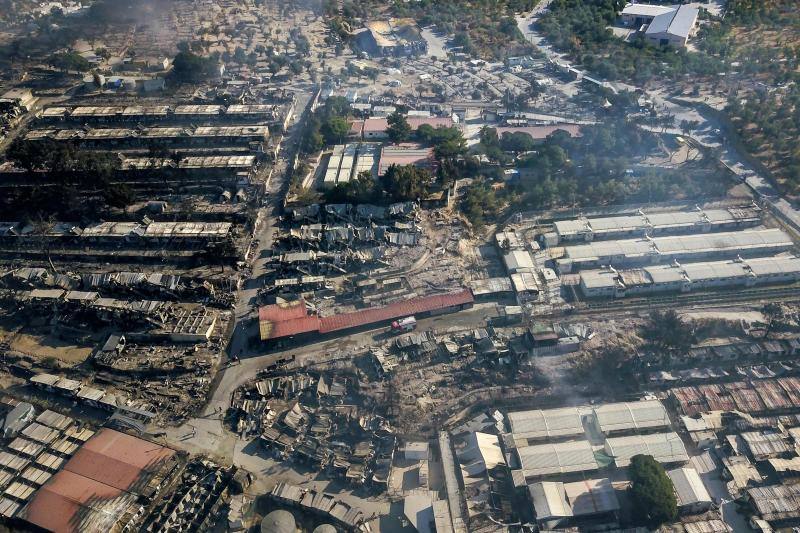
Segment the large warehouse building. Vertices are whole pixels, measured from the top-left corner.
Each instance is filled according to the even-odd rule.
[[[560,273],[568,273],[578,270],[595,267],[620,267],[658,264],[673,261],[701,261],[707,259],[720,259],[741,256],[761,256],[786,251],[793,247],[792,239],[782,229],[751,229],[742,231],[707,234],[698,234],[662,237],[604,241],[564,247],[563,256],[555,261]]]
[[[591,472],[598,470],[599,466],[595,457],[593,448],[587,440],[577,440],[553,444],[542,444],[518,448],[517,451],[525,478],[536,478],[564,474]]]
[[[619,468],[626,468],[634,456],[642,454],[651,456],[657,461],[665,465],[686,463],[689,459],[685,446],[679,435],[672,432],[643,435],[636,435],[621,437],[607,438],[604,445],[606,454],[614,460],[614,464]]]
[[[659,265],[623,270],[611,268],[584,271],[580,273],[580,291],[587,297],[620,297],[661,292],[685,292],[722,287],[766,285],[776,283],[788,283],[800,281],[800,258],[793,255],[781,255],[781,256],[740,259],[725,261]]]
[[[583,217],[553,222],[555,236],[547,238],[556,244],[636,237],[694,233],[731,230],[755,226],[761,223],[761,209],[756,206],[749,205],[717,209],[698,209],[687,211],[679,211],[648,213],[641,210],[632,215],[590,218]]]
[[[628,467],[631,457],[637,453],[651,453],[657,460],[669,464],[686,462],[686,451],[680,438],[672,432],[668,414],[660,400],[644,400],[635,402],[625,402],[541,410],[511,412],[506,415],[510,434],[503,438],[507,444],[516,448],[521,470],[517,477],[528,481],[546,478],[559,477],[594,471],[613,464],[620,468]]]

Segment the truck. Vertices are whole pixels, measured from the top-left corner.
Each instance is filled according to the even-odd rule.
[[[415,329],[417,324],[416,320],[414,316],[404,318],[392,322],[391,327],[392,331],[399,333],[409,332]]]

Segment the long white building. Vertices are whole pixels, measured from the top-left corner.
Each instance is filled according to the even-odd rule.
[[[719,209],[698,209],[686,211],[677,211],[650,213],[639,210],[637,214],[616,216],[590,218],[582,217],[554,222],[555,244],[562,244],[578,242],[636,237],[709,232],[731,230],[755,226],[761,223],[761,209],[753,204]]]
[[[718,259],[742,256],[758,256],[786,251],[793,247],[793,242],[787,233],[779,229],[753,229],[740,231],[709,234],[698,234],[595,242],[564,247],[562,257],[556,259],[556,265],[561,273],[595,267],[625,267],[639,265],[652,265],[676,261],[699,261],[707,259]]]
[[[721,287],[765,285],[800,281],[800,258],[793,255],[765,257],[712,262],[688,263],[684,264],[676,263],[623,270],[617,270],[612,268],[583,271],[580,275],[580,287],[583,294],[588,298],[602,297],[613,298],[662,292],[686,292]]]

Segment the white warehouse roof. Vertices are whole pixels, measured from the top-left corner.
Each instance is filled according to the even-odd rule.
[[[536,513],[537,520],[545,520],[553,518],[561,518],[573,516],[571,507],[567,501],[563,483],[559,482],[540,482],[529,485],[529,491]]]
[[[533,439],[583,435],[584,431],[579,410],[575,406],[557,409],[520,411],[507,413],[508,419],[514,439]]]
[[[514,250],[502,256],[503,257],[507,270],[511,273],[523,270],[532,270],[535,266],[532,258],[528,252],[524,250]]]
[[[533,477],[574,472],[595,471],[598,467],[593,450],[588,441],[583,440],[579,441],[571,441],[555,444],[545,444],[522,447],[517,450],[525,477]]]
[[[667,474],[672,481],[677,498],[677,502],[679,507],[687,506],[699,503],[712,502],[711,498],[698,473],[694,468],[684,467],[667,472]]]
[[[792,239],[781,229],[755,229],[748,230],[707,234],[700,234],[634,239],[604,241],[564,247],[565,257],[577,262],[600,261],[624,258],[633,259],[657,255],[661,255],[663,260],[678,256],[727,251],[740,251],[764,249],[786,249],[792,246]]]
[[[622,15],[637,16],[654,17],[666,13],[670,13],[676,10],[675,8],[670,6],[654,5],[634,3],[631,3],[626,5],[622,11]]]
[[[547,520],[553,518],[563,518],[575,516],[589,516],[619,510],[620,506],[615,491],[609,479],[590,479],[572,483],[552,482],[540,482],[529,485],[529,491],[534,504],[537,520]]]
[[[594,413],[600,430],[605,433],[616,431],[670,427],[670,421],[666,410],[659,400],[644,400],[646,401],[604,404],[594,408]]]
[[[628,466],[632,457],[639,454],[650,455],[658,462],[667,464],[685,462],[689,459],[683,442],[679,436],[673,432],[644,435],[637,435],[625,437],[608,438],[605,442],[606,453],[613,458],[617,467],[623,468]]]

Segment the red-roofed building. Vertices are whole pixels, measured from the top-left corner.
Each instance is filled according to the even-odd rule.
[[[141,506],[140,497],[151,498],[157,489],[177,465],[176,452],[169,448],[110,429],[104,428],[87,441],[64,466],[62,470],[58,472],[34,494],[25,507],[15,517],[39,529],[59,533],[104,533],[121,529],[120,521],[134,516]]]
[[[295,311],[284,308],[279,310],[273,305],[260,308],[259,313],[261,339],[267,341],[307,334],[323,334],[339,332],[370,325],[377,325],[408,316],[441,314],[458,311],[472,306],[474,299],[471,291],[466,289],[459,292],[421,297],[392,303],[385,306],[369,308],[353,312],[323,317],[312,315],[299,317],[294,315]]]
[[[434,128],[449,128],[454,126],[455,124],[451,117],[407,117],[407,121],[413,132],[423,125],[429,125]]]
[[[434,152],[432,148],[424,148],[412,143],[404,143],[404,144],[385,146],[381,149],[381,154],[378,167],[378,175],[381,176],[385,175],[391,165],[405,166],[406,165],[413,165],[428,170],[433,173],[436,169],[436,160],[434,156]]]
[[[471,291],[467,289],[456,293],[428,296],[396,302],[380,307],[375,307],[348,313],[320,318],[320,333],[326,333],[391,321],[395,319],[413,315],[419,315],[454,312],[471,306],[474,301]]]
[[[387,118],[367,118],[363,124],[363,136],[365,140],[377,140],[389,138],[387,131],[389,126]],[[412,131],[416,131],[421,125],[429,125],[434,128],[442,127],[447,128],[457,126],[451,117],[419,117],[414,116],[410,117],[405,117]]]
[[[350,128],[348,132],[348,139],[355,140],[360,140],[363,134],[364,122],[363,120],[354,120],[350,122]]]
[[[301,299],[291,302],[263,306],[259,308],[259,325],[261,340],[267,340],[273,338],[277,338],[276,332],[280,332],[296,330],[296,333],[290,333],[279,336],[289,336],[298,333],[306,332],[300,326],[304,319],[308,318],[308,314],[305,301]],[[312,328],[306,331],[313,331],[316,329],[311,322],[306,322],[303,327]]]
[[[363,135],[365,140],[375,140],[388,138],[388,122],[387,118],[369,118],[364,121],[363,128]]]

